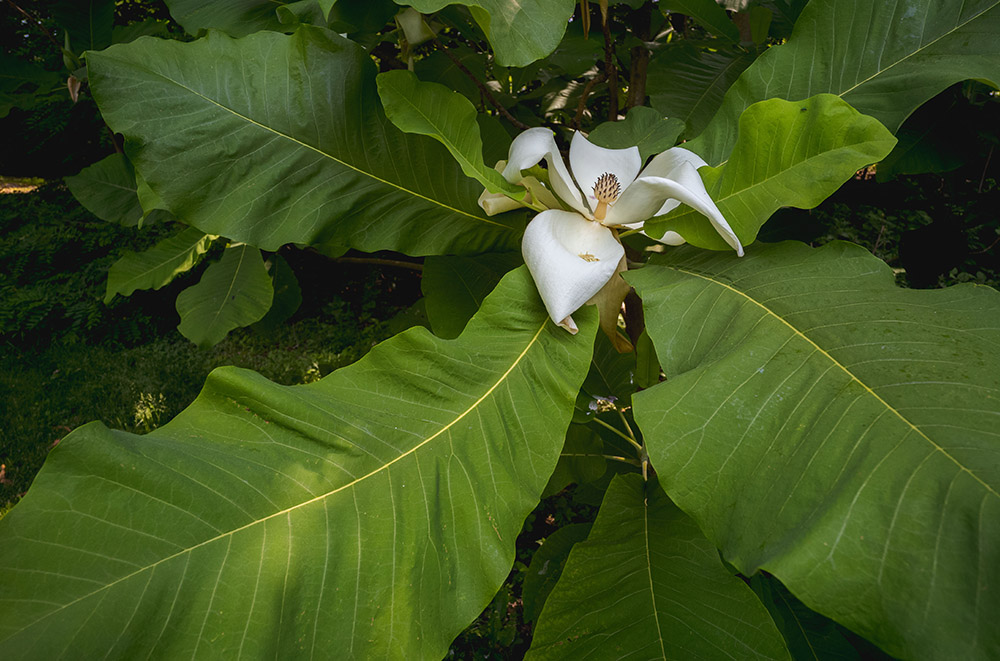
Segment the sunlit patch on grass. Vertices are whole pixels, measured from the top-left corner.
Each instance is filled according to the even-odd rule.
[[[6,177],[0,176],[0,194],[28,193],[33,191],[43,184],[44,180],[40,178],[28,178]]]

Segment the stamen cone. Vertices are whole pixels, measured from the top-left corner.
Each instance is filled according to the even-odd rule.
[[[610,203],[616,201],[621,192],[621,185],[618,179],[614,174],[606,172],[598,178],[594,187],[594,194],[599,202]]]
[[[621,184],[615,175],[606,171],[597,180],[594,187],[594,195],[597,199],[598,203],[594,213],[594,218],[599,221],[605,219],[607,212],[608,204],[613,202],[617,199],[621,192]]]

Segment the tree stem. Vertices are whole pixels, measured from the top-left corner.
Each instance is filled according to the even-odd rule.
[[[520,130],[526,130],[530,127],[516,118],[501,104],[496,99],[488,88],[456,57],[451,52],[439,39],[435,37],[434,41],[436,45],[455,65],[462,72],[476,85],[483,97],[488,102],[506,119],[516,128]]]
[[[627,435],[612,425],[609,424],[599,418],[595,417],[593,421],[599,424],[628,442],[639,452],[641,456],[644,451],[643,446],[633,437]]]
[[[629,90],[627,101],[628,108],[644,105],[646,96],[646,82],[648,66],[650,58],[650,51],[644,44],[631,48],[631,62],[629,80]],[[631,23],[633,35],[645,43],[651,39],[651,18],[652,4],[648,2],[633,13]]]
[[[625,457],[616,455],[581,453],[562,453],[560,457],[601,457],[610,460],[617,461],[638,467],[642,467],[639,461]]]
[[[609,23],[608,17],[602,14],[602,25],[604,40],[605,62],[605,74],[609,90],[608,121],[617,121],[618,117],[618,82],[617,67],[614,55],[614,46]]]
[[[339,257],[334,260],[340,263],[349,263],[368,264],[390,266],[409,269],[422,272],[423,268],[422,264],[397,260],[378,258],[340,257]]]

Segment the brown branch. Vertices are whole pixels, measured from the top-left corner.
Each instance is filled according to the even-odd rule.
[[[423,268],[422,264],[407,261],[377,258],[344,257],[340,257],[333,260],[339,263],[347,263],[368,264],[390,266],[409,269],[422,272]]]
[[[608,121],[617,121],[618,115],[618,84],[617,69],[614,59],[614,47],[611,35],[609,23],[605,14],[602,18],[602,24],[604,40],[605,62],[605,73],[607,80],[609,91]]]
[[[650,58],[650,50],[644,45],[632,47],[630,54],[631,62],[629,80],[629,91],[626,104],[628,108],[644,105],[646,94],[646,83],[647,71]],[[649,2],[632,14],[632,33],[643,42],[648,42],[651,37],[651,14],[652,6]]]
[[[437,46],[477,87],[484,98],[506,119],[516,128],[520,130],[526,130],[530,127],[516,118],[501,104],[496,99],[488,88],[457,58],[453,55],[450,51],[439,39],[435,37],[434,41]]]
[[[604,81],[607,76],[602,72],[587,82],[581,94],[576,113],[570,125],[574,130],[579,130],[583,115],[586,109],[586,103],[589,96],[592,92],[594,87],[598,84]]]
[[[62,53],[63,47],[43,25],[41,19],[31,14],[13,2],[13,0],[7,0],[8,4],[23,15],[41,31],[54,45],[59,52]]]

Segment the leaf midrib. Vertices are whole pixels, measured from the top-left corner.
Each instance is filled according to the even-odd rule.
[[[116,288],[116,293],[121,294],[123,290],[130,286],[135,282],[144,279],[152,273],[171,263],[191,254],[206,237],[212,237],[216,235],[205,234],[199,230],[199,235],[196,241],[185,244],[185,247],[172,254],[127,280],[120,286]],[[170,238],[179,238],[182,232]],[[136,288],[134,286],[132,290],[134,292]],[[156,249],[155,245],[151,250]],[[204,251],[199,252],[201,255]],[[136,254],[144,254],[142,253],[133,253]]]
[[[207,102],[251,124],[297,144],[360,174],[368,177],[385,185],[457,214],[482,222],[495,225],[506,230],[512,230],[509,226],[456,208],[385,179],[379,177],[372,173],[355,166],[301,140],[259,122],[237,111],[162,73],[146,67],[138,66],[133,62],[127,63],[139,70],[163,79]]]
[[[747,294],[726,283],[703,274],[667,264],[665,268],[701,279],[734,293],[755,305],[771,317],[781,322],[797,337],[805,341],[834,365],[839,368],[853,381],[857,383],[871,396],[906,425],[915,433],[926,441],[936,450],[956,465],[962,472],[966,473],[989,493],[996,497],[1000,498],[1000,494],[967,467],[959,461],[944,448],[933,440],[839,361],[809,337],[771,309]]]
[[[245,244],[239,247],[241,251],[230,281],[229,286],[222,300],[208,325],[208,329],[214,329],[220,318],[224,310],[226,310],[233,290],[240,278],[244,263],[244,260],[249,247]],[[261,254],[257,251],[258,256]]]
[[[7,640],[11,639],[27,629],[60,612],[80,602],[169,561],[225,538],[233,536],[242,531],[295,511],[349,489],[387,469],[412,454],[446,432],[479,406],[500,386],[520,363],[528,352],[538,341],[548,322],[547,316],[525,347],[508,368],[485,393],[451,421],[436,432],[390,461],[364,475],[348,483],[315,497],[230,530],[176,552],[138,569],[101,587],[79,597],[47,613],[8,636]]]

